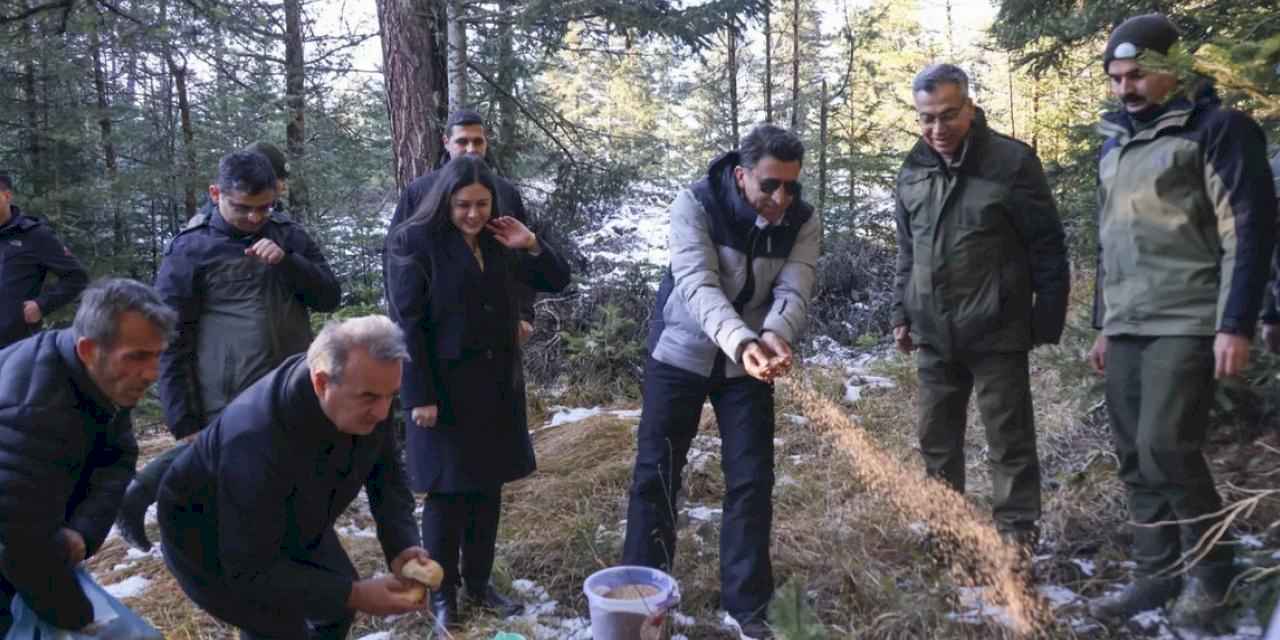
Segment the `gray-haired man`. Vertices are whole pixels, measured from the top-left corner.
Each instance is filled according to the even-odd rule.
[[[922,135],[901,168],[896,185],[898,252],[894,318],[896,346],[905,353],[916,349],[920,388],[919,440],[927,471],[962,493],[965,488],[964,438],[970,394],[974,392],[987,435],[993,488],[993,512],[998,530],[1021,543],[1034,546],[1041,511],[1040,478],[1029,382],[1028,353],[1035,344],[1057,343],[1064,326],[1070,277],[1063,231],[1040,161],[1031,147],[989,129],[984,114],[969,97],[967,75],[953,64],[927,66],[916,78],[912,88]]]
[[[327,325],[304,354],[292,356],[237,397],[174,462],[162,481],[158,499],[164,558],[189,598],[212,615],[241,629],[241,638],[345,638],[356,611],[379,616],[424,609],[427,601],[413,602],[404,595],[412,584],[394,576],[361,580],[338,540],[332,524],[364,487],[386,561],[396,576],[410,558],[426,558],[413,516],[414,502],[408,488],[388,413],[400,385],[402,363],[408,358],[402,331],[384,316],[368,316]]]
[[[39,333],[0,351],[0,638],[11,624],[10,601],[15,591],[44,622],[73,631],[93,622],[93,608],[78,583],[72,567],[99,550],[110,529],[127,483],[133,476],[138,452],[129,411],[158,378],[159,359],[174,331],[177,318],[152,288],[132,280],[116,279],[98,282],[86,290],[71,329]]]

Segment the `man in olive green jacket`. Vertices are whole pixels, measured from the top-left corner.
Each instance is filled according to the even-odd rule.
[[[1069,290],[1069,272],[1063,230],[1041,164],[1031,147],[991,130],[969,97],[967,75],[951,64],[926,67],[916,78],[912,88],[923,136],[906,160],[896,182],[898,251],[894,312],[895,342],[903,353],[919,348],[917,359],[920,387],[919,439],[927,471],[962,493],[965,487],[964,438],[969,398],[973,390],[987,435],[993,490],[993,514],[999,531],[1030,549],[1035,543],[1041,510],[1040,475],[1029,383],[1028,352],[1035,344],[1056,343],[1062,333]]]
[[[1123,108],[1105,115],[1098,128],[1107,138],[1099,158],[1100,242],[1094,322],[1101,333],[1089,355],[1092,366],[1105,376],[1107,405],[1122,480],[1128,492],[1129,519],[1134,522],[1135,582],[1117,593],[1094,601],[1089,608],[1096,617],[1121,620],[1176,599],[1169,618],[1176,626],[1212,626],[1222,619],[1223,603],[1235,571],[1229,539],[1202,550],[1197,545],[1217,522],[1222,503],[1203,452],[1216,380],[1238,375],[1246,365],[1275,241],[1277,205],[1261,127],[1244,113],[1220,107],[1212,86],[1202,81],[1183,80],[1148,63],[1150,57],[1168,53],[1180,34],[1166,16],[1151,14],[1128,19],[1113,31],[1102,58],[1112,91]],[[1198,556],[1183,582],[1184,557]]]

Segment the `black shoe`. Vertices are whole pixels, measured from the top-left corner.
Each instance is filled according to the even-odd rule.
[[[1230,587],[1230,581],[1217,580],[1194,575],[1188,580],[1181,593],[1170,609],[1170,623],[1178,627],[1192,627],[1215,631],[1221,627],[1228,609],[1227,603]]]
[[[460,622],[456,594],[452,592],[442,590],[431,594],[431,612],[434,619],[432,627],[436,636],[443,638],[451,637],[450,629],[458,627]]]
[[[473,592],[468,588],[467,599],[469,605],[491,611],[500,618],[509,618],[519,614],[523,611],[523,606],[517,603],[498,592],[492,585],[488,584],[479,592]]]
[[[1177,596],[1182,588],[1182,577],[1147,577],[1138,579],[1118,593],[1092,600],[1088,606],[1090,614],[1097,618],[1110,621],[1124,621],[1141,612],[1159,608]]]
[[[134,480],[129,485],[124,495],[119,513],[116,520],[116,526],[122,538],[131,546],[143,552],[150,552],[152,545],[148,539],[145,524],[145,515],[154,498],[145,486]]]

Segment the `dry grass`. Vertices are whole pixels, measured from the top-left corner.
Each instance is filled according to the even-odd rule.
[[[929,638],[975,639],[1014,637],[1015,632],[992,621],[959,622],[948,615],[960,609],[960,587],[993,582],[1007,602],[1021,599],[1018,587],[971,569],[994,563],[1000,576],[1003,548],[987,524],[989,484],[982,431],[971,419],[968,453],[969,496],[965,500],[925,480],[915,441],[915,373],[909,358],[890,356],[878,365],[878,372],[895,380],[898,388],[870,391],[853,407],[832,402],[844,395],[842,374],[820,369],[804,370],[804,393],[779,393],[773,559],[777,583],[799,582],[832,638],[908,639]],[[581,583],[593,571],[619,562],[630,475],[635,453],[635,420],[603,416],[534,433],[540,472],[506,488],[497,580],[505,588],[513,578],[533,580],[559,602],[558,617],[587,616]],[[1120,563],[1127,558],[1126,512],[1104,416],[1085,395],[1080,371],[1067,368],[1084,349],[1078,340],[1057,349],[1033,353],[1033,384],[1044,484],[1044,557],[1036,564],[1038,581],[1065,586],[1084,596],[1097,595],[1128,575]],[[127,602],[171,638],[231,638],[233,633],[190,605],[157,558],[144,558],[117,572],[111,569],[124,560],[123,543],[114,538],[91,564],[105,585],[139,572],[153,579],[150,590]],[[681,612],[694,618],[697,625],[675,629],[691,639],[731,637],[718,628],[718,523],[694,521],[680,528],[675,574],[684,596]],[[1280,443],[1271,435],[1262,443],[1216,441],[1210,457],[1229,496],[1274,487],[1275,477],[1264,474],[1280,460]],[[723,490],[714,418],[706,411],[695,446],[711,453],[701,468],[686,470],[687,504],[718,507]],[[389,620],[360,617],[352,637],[387,629],[396,637],[428,637],[429,621],[421,614]],[[497,629],[535,635],[534,625],[476,616],[454,637],[491,639]],[[380,549],[373,538],[344,539],[362,575],[386,571]],[[1078,638],[1067,622],[1044,618],[1040,602],[1023,601],[1028,627],[1040,627],[1040,638]],[[1266,534],[1266,525],[1279,519],[1274,503],[1259,504],[1255,512],[1235,524],[1243,530]],[[360,500],[339,523],[369,526],[369,518]],[[1087,638],[1135,638],[1127,629],[1096,629]],[[143,442],[144,453],[156,454],[171,442],[165,436]],[[1095,561],[1098,569],[1091,577],[1076,563],[1080,558]],[[1268,540],[1270,554],[1280,542],[1280,533],[1273,529]],[[928,535],[911,529],[916,522],[929,522]],[[531,398],[538,416],[546,416],[545,404]],[[808,415],[807,424],[790,416]]]

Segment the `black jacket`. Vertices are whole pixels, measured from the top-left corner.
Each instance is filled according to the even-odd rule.
[[[340,303],[340,285],[319,248],[302,227],[276,212],[258,234],[246,235],[233,228],[211,206],[173,240],[161,264],[155,285],[164,300],[179,313],[179,334],[162,358],[159,388],[167,425],[178,439],[194,433],[244,389],[289,356],[306,350],[312,338],[309,310],[334,311]],[[263,237],[272,240],[288,253],[280,263],[268,266],[244,254],[244,250]]]
[[[436,172],[432,171],[412,181],[403,191],[388,227],[388,238],[401,223],[413,216],[422,200],[428,195],[434,185]],[[500,176],[494,176],[497,190],[497,200],[493,205],[493,217],[510,216],[529,226],[530,221],[520,193],[511,182]],[[535,316],[533,305],[536,295],[521,283],[517,283],[516,288],[521,319],[532,322]],[[386,265],[384,260],[384,279],[386,276]]]
[[[23,301],[34,300],[39,304],[43,314],[47,316],[76,298],[89,282],[88,274],[79,262],[58,239],[48,225],[36,218],[22,214],[18,207],[12,206],[12,219],[0,228],[0,349],[39,331],[39,325],[27,325],[23,315]],[[58,283],[41,291],[44,280],[50,271],[58,276]]]
[[[405,332],[412,360],[404,369],[400,398],[406,413],[419,406],[438,405],[439,425],[428,430],[409,422],[407,444],[413,488],[419,491],[454,492],[488,489],[532,472],[535,462],[528,434],[520,352],[516,339],[518,312],[512,293],[517,283],[539,291],[560,291],[569,284],[570,267],[548,246],[536,257],[504,248],[484,232],[480,238],[486,266],[482,272],[460,234],[452,229],[434,234],[424,225],[402,226],[388,241],[388,295],[391,316]]]
[[[414,502],[406,484],[391,417],[365,437],[340,433],[321,410],[303,353],[291,357],[238,396],[175,461],[162,482],[158,498],[162,527],[199,530],[201,543],[164,548],[164,553],[180,555],[182,566],[201,566],[209,580],[221,582],[250,601],[284,611],[343,611],[352,585],[350,579],[306,563],[310,548],[314,549],[364,487],[387,564],[405,549],[421,544],[413,516]],[[190,536],[176,535],[165,539],[192,541]]]
[[[68,562],[67,550],[56,534],[63,526],[79,532],[85,540],[87,556],[100,549],[113,523],[125,489],[134,474],[138,452],[129,411],[116,408],[93,383],[75,352],[75,336],[68,330],[43,332],[0,351],[0,542],[4,548],[0,569],[41,619],[63,628],[78,629],[92,621],[92,607],[80,588]]]

